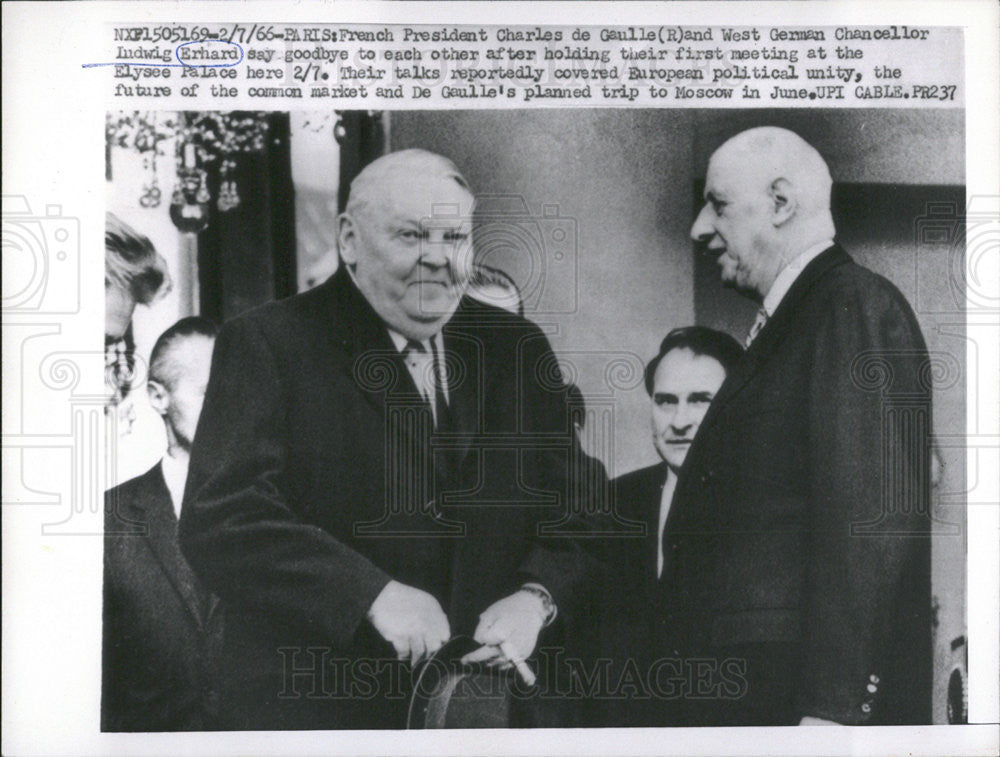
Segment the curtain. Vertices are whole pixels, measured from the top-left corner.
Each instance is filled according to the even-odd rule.
[[[267,115],[269,129],[265,148],[262,152],[238,155],[232,177],[236,182],[240,198],[239,205],[228,211],[221,211],[211,203],[209,224],[198,236],[199,301],[201,314],[220,323],[260,304],[294,294],[296,289],[294,192],[291,175],[289,118],[287,113],[272,113]],[[207,180],[212,197],[218,197],[220,179],[217,166],[209,170]]]

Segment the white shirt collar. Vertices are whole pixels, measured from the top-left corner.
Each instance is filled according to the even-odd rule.
[[[420,340],[428,356],[434,359],[441,360],[444,353],[443,333],[439,332],[427,339]],[[440,383],[440,387],[446,401],[450,401],[449,383],[446,370],[442,370],[443,366],[436,364],[434,370],[434,380]],[[386,328],[395,347],[405,357],[406,349],[409,339],[391,328]],[[428,400],[433,398],[433,390],[423,386],[424,378],[415,372],[408,363],[407,367],[411,372],[415,382],[420,390],[428,389],[429,393]]]
[[[407,345],[410,340],[390,327],[386,326],[391,339],[394,345],[400,353],[403,353]],[[419,340],[422,345],[430,352],[432,343],[439,351],[443,349],[443,338],[440,332],[427,339]],[[355,274],[351,267],[345,265],[345,269],[356,287],[360,290],[358,286]]]
[[[790,262],[781,270],[763,301],[762,305],[768,317],[772,316],[782,300],[809,262],[834,244],[832,240],[828,239],[809,247]]]
[[[667,466],[667,476],[662,491],[658,517],[657,558],[657,578],[662,575],[664,565],[663,544],[663,536],[677,480],[671,469]]]
[[[178,458],[173,457],[168,453],[161,459],[161,471],[169,493],[175,514],[179,520],[184,492],[188,469],[188,457]]]
[[[402,353],[410,340],[406,337],[391,328],[387,327],[390,337],[398,351]],[[440,332],[427,339],[419,340],[420,342],[429,353],[432,352],[431,345],[433,343],[434,348],[440,351],[442,346],[442,338]]]

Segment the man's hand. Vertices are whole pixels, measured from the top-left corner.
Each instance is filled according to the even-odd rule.
[[[437,599],[422,590],[391,580],[379,594],[368,611],[367,618],[375,628],[395,649],[400,660],[409,658],[412,665],[416,665],[422,658],[432,656],[450,637],[449,622]]]
[[[547,614],[541,598],[527,591],[519,591],[496,602],[480,615],[480,621],[474,634],[474,640],[484,646],[464,656],[462,663],[485,662],[492,667],[507,668],[529,657],[534,650],[538,636],[545,622]],[[499,648],[502,643],[512,655],[506,654]]]

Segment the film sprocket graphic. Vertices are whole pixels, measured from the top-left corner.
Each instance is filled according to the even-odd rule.
[[[78,218],[63,216],[61,205],[46,205],[44,216],[33,213],[26,198],[20,195],[4,195],[2,199],[2,226],[3,270],[2,309],[5,314],[29,313],[38,314],[74,314],[80,310],[80,231]]]

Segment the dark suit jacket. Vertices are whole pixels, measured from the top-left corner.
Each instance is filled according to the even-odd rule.
[[[672,714],[683,725],[794,723],[808,715],[850,724],[930,722],[931,642],[929,544],[930,384],[926,346],[910,306],[891,283],[856,264],[836,245],[813,260],[802,273],[739,364],[727,377],[702,423],[681,472],[667,526],[669,546],[663,580],[666,608],[658,634],[665,653],[711,660],[719,671],[704,700],[688,696]]]
[[[399,727],[405,720],[405,689],[358,665],[386,666],[395,655],[365,619],[369,606],[391,578],[437,594],[456,634],[472,634],[482,611],[529,579],[550,590],[562,616],[572,616],[587,561],[577,541],[566,536],[582,527],[569,511],[568,458],[576,442],[561,385],[544,380],[556,364],[545,336],[527,320],[465,298],[443,333],[453,370],[449,383],[452,426],[448,449],[429,443],[417,426],[427,423],[410,376],[384,326],[343,269],[318,289],[262,307],[224,325],[215,347],[211,378],[194,446],[181,525],[181,544],[198,574],[227,602],[227,672],[232,678],[230,726],[241,728]],[[430,469],[425,458],[428,448],[435,449]]]
[[[620,560],[614,563],[615,571],[619,577],[628,581],[628,586],[643,590],[647,594],[656,590],[657,583],[656,576],[657,543],[660,507],[663,489],[667,476],[667,466],[665,461],[657,464],[630,472],[615,479],[612,484],[615,500],[622,516],[630,521],[641,523],[645,527],[642,535],[620,540],[618,544]]]
[[[180,552],[177,540],[177,521],[159,463],[148,472],[108,491],[105,496],[105,530],[102,705],[102,731],[159,731],[204,730],[215,728],[218,696],[215,666],[221,637],[221,613],[214,598],[201,588]]]
[[[611,553],[608,570],[602,576],[598,603],[599,647],[595,656],[600,665],[608,665],[606,690],[591,697],[588,720],[595,725],[611,727],[644,727],[660,725],[660,713],[664,699],[671,694],[667,686],[659,686],[648,675],[660,650],[653,641],[653,628],[663,610],[656,573],[657,541],[661,498],[667,475],[667,465],[663,462],[619,476],[610,483],[617,512],[630,523],[641,524],[642,528],[622,529],[623,536],[614,540],[609,549]]]

